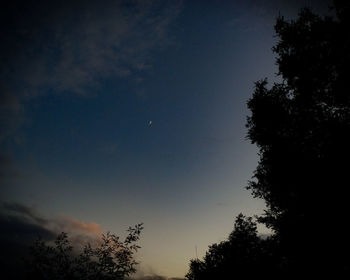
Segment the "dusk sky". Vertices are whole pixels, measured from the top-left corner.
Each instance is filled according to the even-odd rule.
[[[140,262],[138,275],[163,275],[169,277],[185,277],[191,257],[202,257],[210,244],[224,240],[232,230],[234,219],[240,212],[246,215],[261,214],[264,208],[263,202],[253,198],[246,187],[258,163],[257,148],[246,139],[247,101],[253,92],[254,82],[266,77],[273,82],[277,71],[271,49],[277,39],[274,35],[273,25],[279,13],[289,18],[295,17],[300,7],[311,6],[316,12],[325,11],[328,1],[282,1],[254,0],[242,1],[109,1],[28,1],[20,5],[15,1],[1,9],[0,128],[0,196],[4,217],[10,212],[48,231],[78,231],[91,235],[109,231],[123,235],[127,227],[143,221],[144,226],[137,258]],[[260,228],[261,233],[267,233],[266,229]]]

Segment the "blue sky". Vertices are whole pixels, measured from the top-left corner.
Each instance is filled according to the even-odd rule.
[[[276,40],[273,30],[274,22],[279,13],[293,18],[301,6],[310,5],[317,11],[325,9],[327,1],[300,1],[296,4],[285,1],[252,1],[104,1],[74,1],[68,4],[38,2],[19,8],[15,3],[7,7],[6,24],[2,31],[6,42],[1,48],[2,55],[1,132],[1,201],[26,205],[48,219],[56,219],[61,215],[86,223],[94,222],[106,231],[122,233],[127,226],[140,222],[145,224],[139,256],[141,261],[140,274],[156,274],[183,278],[188,269],[189,260],[195,257],[195,246],[202,257],[209,244],[223,240],[232,229],[234,217],[241,212],[249,216],[263,212],[264,203],[253,198],[245,188],[258,162],[257,149],[246,140],[245,122],[248,114],[246,103],[252,93],[255,81],[267,77],[273,82],[277,71],[271,49]]]

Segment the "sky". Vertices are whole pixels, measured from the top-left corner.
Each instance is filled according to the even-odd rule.
[[[224,240],[232,230],[235,217],[241,212],[246,215],[262,214],[264,202],[256,199],[245,189],[258,163],[258,149],[247,140],[246,118],[249,114],[246,104],[254,89],[254,82],[266,77],[272,82],[278,79],[272,47],[277,41],[273,28],[276,17],[280,14],[293,19],[301,7],[310,6],[317,12],[326,11],[328,1],[233,0],[229,1],[92,1],[83,1],[12,1],[1,8],[0,85],[0,226],[4,233],[1,242],[15,232],[19,240],[28,240],[38,233],[49,238],[63,230],[76,237],[84,235],[86,240],[92,240],[103,232],[110,231],[123,236],[128,226],[144,222],[140,244],[142,248],[137,255],[140,265],[136,276],[159,275],[166,277],[184,277],[187,272],[190,259],[203,256],[209,245]],[[268,233],[267,229],[259,227],[261,234]]]

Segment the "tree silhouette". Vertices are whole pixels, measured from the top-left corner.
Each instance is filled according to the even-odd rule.
[[[93,248],[90,244],[86,244],[80,253],[74,252],[66,233],[62,232],[57,238],[52,246],[41,240],[37,240],[31,249],[32,253],[29,263],[29,279],[48,279],[52,280],[57,279],[77,280],[81,279],[92,280],[117,280],[124,279],[135,272],[135,267],[138,263],[134,259],[134,253],[140,248],[136,243],[139,239],[141,231],[143,228],[141,223],[133,227],[129,227],[127,237],[122,241],[119,237],[114,234],[109,233],[102,235],[102,239],[98,247]]]
[[[257,220],[273,230],[273,235],[266,239],[257,238],[256,224],[241,215],[237,217],[234,230],[227,241],[212,245],[203,260],[191,260],[188,276],[188,280],[217,279],[231,278],[242,276],[248,279],[259,276],[280,277],[278,279],[301,278],[307,275],[312,279],[330,274],[334,280],[349,274],[350,266],[349,262],[350,242],[347,229],[349,189],[350,185],[348,175],[350,152],[350,87],[348,69],[350,62],[350,36],[348,27],[350,19],[350,1],[333,1],[333,16],[320,17],[307,9],[301,10],[296,20],[287,21],[281,16],[277,19],[275,27],[279,40],[273,48],[282,81],[269,87],[267,79],[256,82],[254,94],[247,103],[251,113],[247,120],[248,138],[259,147],[260,161],[252,179],[247,186],[254,196],[266,200],[267,211]]]
[[[345,227],[349,211],[347,206],[349,183],[347,175],[350,152],[350,96],[347,70],[350,60],[350,45],[348,27],[349,15],[349,3],[341,1],[334,1],[335,17],[321,17],[304,8],[296,21],[287,21],[282,17],[278,18],[275,27],[276,32],[280,39],[273,49],[277,56],[277,63],[282,82],[273,84],[271,88],[267,87],[267,79],[257,82],[253,96],[247,103],[251,113],[247,125],[249,129],[248,138],[260,148],[260,160],[254,176],[248,187],[255,196],[265,199],[268,208],[265,214],[260,220],[275,231],[280,243],[281,259],[286,260],[284,270],[296,274],[304,273],[349,272],[349,259],[344,257],[344,252],[349,252],[349,241]]]
[[[258,236],[257,231],[257,226],[251,217],[246,217],[240,213],[235,220],[234,228],[227,240],[221,242],[217,244],[212,244],[206,254],[203,260],[195,259],[191,260],[189,273],[185,276],[190,280],[217,279],[230,279],[236,277],[256,277],[268,269],[271,270],[270,265],[274,263],[271,256],[272,246],[274,242],[272,238],[263,239]]]

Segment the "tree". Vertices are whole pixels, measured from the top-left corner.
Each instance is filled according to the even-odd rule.
[[[347,69],[350,64],[350,38],[348,29],[350,18],[350,1],[335,1],[333,3],[333,16],[320,17],[307,9],[301,10],[296,20],[287,21],[282,16],[277,19],[275,27],[279,40],[273,50],[276,54],[276,61],[282,82],[276,83],[269,87],[267,79],[256,82],[254,94],[247,104],[252,114],[247,119],[248,137],[259,149],[260,160],[253,179],[249,182],[248,187],[254,196],[265,200],[267,208],[266,213],[257,219],[273,230],[274,234],[264,241],[256,236],[256,224],[240,215],[236,221],[235,228],[227,241],[212,245],[203,260],[191,260],[190,271],[187,276],[189,280],[232,278],[242,276],[249,279],[255,276],[267,276],[280,279],[302,278],[307,275],[314,279],[328,274],[333,279],[343,278],[350,275],[349,257],[350,243],[347,230],[349,187],[348,173],[350,154],[350,86]]]
[[[349,273],[349,259],[344,257],[344,253],[349,253],[350,246],[348,235],[345,229],[349,211],[347,206],[349,193],[348,164],[350,157],[350,87],[347,68],[350,64],[350,44],[348,26],[350,15],[348,1],[334,1],[335,17],[323,17],[316,15],[306,8],[301,11],[297,20],[287,21],[282,17],[278,17],[275,28],[279,41],[273,49],[277,56],[277,64],[282,82],[273,84],[269,89],[267,79],[256,83],[253,96],[248,102],[248,106],[251,111],[247,124],[249,130],[248,138],[259,147],[260,160],[254,176],[248,187],[255,197],[265,199],[268,211],[259,220],[274,230],[280,244],[280,263],[284,265],[284,270],[298,274],[303,271],[323,273]]]
[[[86,244],[80,253],[75,252],[69,241],[67,234],[63,232],[59,235],[52,246],[41,240],[37,240],[31,249],[32,252],[29,264],[29,279],[48,279],[52,280],[59,279],[79,280],[77,279],[92,280],[117,280],[124,279],[135,272],[135,267],[138,263],[134,259],[134,253],[140,248],[136,243],[139,239],[141,231],[143,228],[141,223],[133,227],[129,227],[127,237],[122,241],[114,234],[109,233],[102,235],[102,239],[98,247],[93,248],[90,244]]]
[[[252,277],[261,275],[268,267],[268,263],[273,263],[270,256],[271,246],[273,242],[270,238],[264,239],[260,238],[257,233],[257,226],[251,217],[246,217],[242,214],[239,214],[235,221],[234,228],[227,240],[221,242],[217,244],[212,244],[206,254],[203,260],[195,259],[191,260],[189,273],[185,276],[190,280],[223,279],[231,279],[235,277]]]

